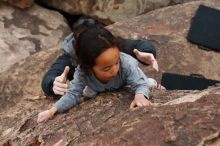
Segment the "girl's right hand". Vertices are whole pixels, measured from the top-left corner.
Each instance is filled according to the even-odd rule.
[[[131,110],[132,109],[136,107],[137,105],[137,107],[150,106],[153,104],[147,99],[145,97],[143,94],[136,94],[134,98],[134,99],[130,105]]]
[[[49,120],[49,119],[53,117],[57,110],[54,106],[53,108],[52,108],[49,110],[44,111],[38,114],[38,116],[37,123],[38,123]]]

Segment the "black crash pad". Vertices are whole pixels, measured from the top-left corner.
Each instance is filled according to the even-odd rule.
[[[187,40],[191,42],[199,45],[203,47],[202,48],[206,47],[213,50],[218,51],[220,51],[220,10],[219,10],[209,7],[202,5],[200,5],[194,17],[192,20],[191,26],[187,36]]]
[[[200,75],[193,74],[189,76],[183,75],[172,73],[167,73],[167,72],[162,74],[161,84],[168,90],[201,90],[206,89],[210,86],[217,84],[215,83],[220,83],[220,81],[207,79]]]

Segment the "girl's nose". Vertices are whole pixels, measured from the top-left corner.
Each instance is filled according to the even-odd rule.
[[[111,75],[115,76],[117,73],[117,69],[118,71],[117,66],[114,66],[111,71]]]

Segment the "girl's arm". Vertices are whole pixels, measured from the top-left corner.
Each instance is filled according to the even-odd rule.
[[[66,94],[59,99],[50,110],[47,110],[42,112],[38,114],[38,122],[46,121],[47,120],[53,117],[53,115],[57,112],[64,112],[68,110],[75,105],[76,105],[80,98],[84,88],[85,88],[86,84],[84,78],[83,79],[84,74],[80,71],[79,66],[76,70],[76,72],[74,74],[74,78],[70,83],[70,87]]]
[[[131,85],[131,88],[135,95],[133,100],[130,105],[130,108],[134,108],[136,106],[140,107],[145,106],[149,106],[153,104],[148,100],[149,98],[149,87],[147,83],[147,78],[140,68],[138,67],[131,67],[128,72],[127,81],[128,84]]]
[[[86,83],[84,77],[85,76],[84,74],[78,66],[74,74],[74,78],[70,83],[70,87],[65,95],[57,101],[54,105],[54,108],[55,106],[60,113],[64,112],[68,110],[76,104],[79,100],[82,94],[84,87],[85,89]]]
[[[135,59],[128,55],[124,54],[123,54],[119,57],[121,57],[121,66],[123,70],[123,73],[126,78],[125,79],[128,85],[131,85],[131,89],[132,91],[135,95],[134,99],[131,104],[130,107],[132,108],[136,106],[146,106],[151,105],[151,102],[146,98],[149,98],[149,89],[148,82],[147,78],[143,72],[138,66],[138,62]]]
[[[62,82],[57,82],[54,80],[58,77],[64,72],[64,68],[67,66],[69,66],[70,70],[67,76],[67,80],[71,81],[73,79],[73,75],[76,64],[75,58],[76,59],[72,42],[74,40],[73,33],[70,33],[64,40],[61,48],[62,48],[64,52],[56,61],[51,67],[48,71],[44,76],[41,84],[42,88],[46,95],[50,96],[54,96],[63,95],[58,93],[60,92],[54,93],[53,86],[54,88],[54,81],[59,84],[60,83],[61,83],[61,90],[65,89],[67,88],[62,88],[62,85],[68,84],[66,83],[62,84]],[[60,86],[58,86],[59,87],[60,89]]]

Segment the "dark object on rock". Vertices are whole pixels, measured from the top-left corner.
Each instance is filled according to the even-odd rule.
[[[92,18],[84,16],[80,17],[72,26],[72,29],[74,33],[76,39],[80,33],[86,29],[90,27],[99,26],[103,26],[104,28],[104,24],[103,24]]]
[[[80,17],[77,22],[76,21],[73,25],[73,28],[76,28],[80,26],[81,25],[89,25],[87,26],[91,25],[95,25],[97,23],[95,19],[84,17]]]
[[[201,45],[209,48],[215,50],[220,51],[220,26],[220,10],[219,10],[209,7],[202,5],[200,5],[197,11],[195,16],[192,20],[191,28],[189,31],[187,38],[190,41],[199,45]]]
[[[215,83],[220,83],[220,81],[207,79],[201,75],[193,74],[192,74],[189,76],[182,75],[171,73],[163,73],[162,76],[161,84],[168,90],[201,90],[206,89],[210,86],[217,84]]]

